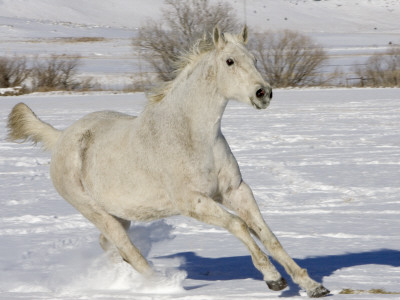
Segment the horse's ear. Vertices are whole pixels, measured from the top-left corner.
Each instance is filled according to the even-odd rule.
[[[243,39],[243,43],[246,44],[247,44],[248,40],[248,29],[247,25],[244,25],[241,35]]]
[[[213,31],[213,40],[214,44],[217,48],[219,47],[223,47],[225,44],[225,39],[223,33],[222,34],[217,26],[216,26]]]

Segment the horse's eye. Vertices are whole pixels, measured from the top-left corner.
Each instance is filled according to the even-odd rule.
[[[230,66],[234,64],[234,63],[233,59],[230,58],[226,60],[227,65]]]

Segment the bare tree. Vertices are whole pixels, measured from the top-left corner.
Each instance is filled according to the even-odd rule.
[[[58,55],[54,55],[50,58],[41,62],[37,61],[32,71],[32,80],[33,90],[45,91],[54,90],[75,90],[80,87],[80,83],[75,78],[78,65],[79,67],[80,57],[78,56],[68,58],[64,56]]]
[[[17,57],[0,57],[0,88],[6,88],[19,86],[23,87],[25,80],[29,77],[30,71],[27,65],[25,58]]]
[[[327,60],[327,56],[323,48],[314,42],[309,37],[295,31],[287,30],[274,32],[269,31],[261,33],[257,33],[251,41],[249,46],[253,51],[259,62],[259,66],[260,70],[272,86],[276,87],[299,86],[315,85],[320,84],[323,80],[319,73],[322,64]]]
[[[166,6],[159,21],[153,20],[148,20],[145,26],[140,28],[137,36],[133,41],[134,50],[142,58],[146,61],[162,81],[168,81],[174,78],[176,57],[182,52],[186,51],[200,38],[205,34],[210,33],[217,24],[222,31],[234,31],[238,29],[238,24],[234,9],[229,3],[221,2],[211,4],[209,0],[165,0]]]
[[[360,78],[362,85],[373,86],[378,86],[391,87],[400,86],[400,48],[393,47],[389,49],[384,53],[377,53],[371,56],[363,67],[359,67],[355,69],[355,72]]]

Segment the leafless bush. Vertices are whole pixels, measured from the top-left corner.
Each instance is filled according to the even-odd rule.
[[[23,86],[25,81],[29,77],[30,71],[27,66],[26,59],[21,57],[0,57],[0,88],[10,88],[12,87]]]
[[[378,53],[373,55],[369,58],[364,66],[355,68],[355,72],[360,79],[361,84],[364,86],[374,86],[391,87],[400,86],[400,48],[393,48],[395,47],[389,49],[386,53]]]
[[[323,49],[310,38],[298,32],[289,30],[274,32],[269,31],[261,33],[257,33],[251,41],[249,46],[255,54],[258,60],[260,70],[270,84],[275,87],[301,86],[318,85],[323,83],[326,79],[321,76],[319,72],[322,65],[327,59],[327,55]]]
[[[103,42],[107,39],[103,37],[87,37],[83,36],[85,37],[62,37],[53,39],[54,42],[65,43],[88,43],[99,42]]]
[[[133,41],[134,49],[137,55],[149,64],[153,71],[157,73],[159,78],[165,82],[174,78],[175,62],[178,54],[189,49],[194,43],[205,34],[211,32],[217,24],[222,31],[235,31],[238,27],[238,23],[232,7],[229,3],[221,2],[211,4],[209,0],[165,0],[166,7],[162,13],[162,17],[159,21],[153,20],[148,20],[147,24],[139,29],[138,35]]]
[[[68,58],[62,55],[54,55],[50,58],[43,61],[37,60],[32,70],[32,89],[35,91],[67,90],[76,90],[81,87],[81,83],[76,80],[76,74],[80,61],[80,57],[76,56],[72,58]]]

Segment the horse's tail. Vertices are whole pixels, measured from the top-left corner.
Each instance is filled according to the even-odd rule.
[[[61,132],[53,127],[49,124],[41,121],[29,107],[23,103],[18,103],[20,104],[15,105],[8,117],[8,140],[13,141],[30,141],[35,144],[41,142],[44,148],[51,151],[54,147],[57,141],[61,134]]]

